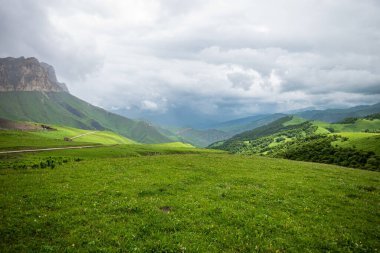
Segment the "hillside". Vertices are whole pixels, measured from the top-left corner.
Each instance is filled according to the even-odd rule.
[[[372,105],[364,105],[343,109],[337,109],[315,110],[310,110],[297,113],[295,114],[301,117],[310,120],[317,120],[331,123],[334,122],[338,122],[350,117],[363,117],[372,114],[380,112],[380,103]]]
[[[80,129],[57,125],[43,125],[32,122],[16,122],[0,120],[0,137],[2,141],[0,143],[0,150],[21,150],[33,148],[44,148],[68,146],[72,146],[95,145],[99,144],[104,145],[127,144],[134,144],[137,143],[125,137],[109,131],[97,131]]]
[[[232,135],[234,135],[242,132],[251,130],[258,127],[268,124],[276,120],[285,116],[287,115],[283,114],[277,113],[279,114],[271,114],[259,115],[248,117],[233,120],[224,122],[218,124],[213,126],[213,128],[226,132]]]
[[[166,147],[162,145],[135,145],[131,144],[80,150],[65,150],[22,155],[15,157],[0,155],[0,165],[8,161],[14,166],[19,165],[16,169],[2,168],[0,180],[1,189],[0,252],[95,252],[99,251],[114,252],[124,251],[129,252],[321,252],[375,252],[380,247],[378,226],[379,221],[379,173],[370,171],[348,169],[335,166],[261,157],[220,154],[210,151],[191,148]]]
[[[333,124],[317,121],[306,121],[301,118],[293,116],[287,116],[262,127],[257,128],[234,136],[228,140],[217,142],[209,146],[211,148],[225,150],[233,153],[248,154],[258,154],[290,159],[317,162],[337,164],[343,166],[376,170],[380,170],[380,158],[379,154],[380,144],[379,140],[380,134],[376,133],[380,128],[380,120],[376,119],[357,119],[353,122],[348,124]],[[346,133],[348,131],[352,132],[350,134]]]
[[[206,147],[212,143],[221,140],[226,139],[232,136],[231,134],[226,133],[226,132],[214,129],[209,129],[201,130],[190,128],[173,128],[171,129],[166,129],[166,131],[170,132],[170,134],[166,136],[172,136],[173,138],[174,139],[183,141],[191,144],[198,147]]]
[[[166,129],[171,133],[165,136],[173,136],[175,139],[184,141],[192,144],[199,147],[206,147],[211,144],[215,142],[222,141],[242,132],[254,129],[261,126],[265,125],[278,119],[285,116],[284,114],[272,114],[268,115],[261,115],[238,119],[217,124],[212,127],[214,128],[206,129],[180,128],[172,129]]]
[[[56,124],[85,129],[98,130],[107,130],[112,131],[138,142],[147,143],[160,143],[171,141],[147,123],[140,121],[135,121],[106,111],[98,107],[96,107],[69,94],[70,93],[58,92],[20,91],[13,91],[11,92],[0,92],[0,117],[13,120],[39,122],[49,124]]]

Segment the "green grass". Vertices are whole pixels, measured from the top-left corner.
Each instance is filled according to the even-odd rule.
[[[108,131],[97,131],[97,132],[87,135],[76,138],[73,141],[89,142],[94,143],[107,144],[105,145],[116,144],[129,144],[136,143],[136,142],[124,137]]]
[[[86,142],[90,143],[109,144],[128,144],[137,143],[132,140],[112,132],[108,131],[102,131],[86,130],[68,127],[58,126],[55,125],[51,126],[57,129],[57,131],[37,131],[33,133],[39,136],[49,138],[62,139],[65,137],[71,138],[82,134],[91,133],[86,135],[73,139],[73,142]]]
[[[187,144],[178,142],[162,144],[122,144],[83,149],[0,155],[0,252],[286,252],[374,252],[379,250],[380,225],[380,176],[378,172],[358,170],[334,166],[255,156],[230,155],[222,151],[199,149]],[[76,139],[72,142],[63,142],[63,137],[72,137],[88,131],[78,129],[55,126],[57,131],[24,132],[18,131],[0,131],[0,149],[7,150],[24,146],[39,147],[89,144],[81,141],[112,142],[124,141],[123,137],[107,132],[99,132]],[[351,141],[369,142],[357,138],[359,133],[352,136],[345,135]],[[366,134],[365,136],[376,138],[376,134]]]
[[[308,120],[305,119],[297,116],[292,116],[292,119],[282,124],[284,126],[297,125],[302,123]]]
[[[380,249],[379,237],[380,233],[379,189],[380,173],[350,169],[333,166],[252,156],[248,157],[216,153],[180,154],[181,149],[160,146],[154,145],[126,145],[76,151],[70,150],[38,154],[38,156],[77,156],[85,159],[78,162],[71,161],[50,169],[0,169],[0,252],[9,252],[175,252],[319,252],[323,251],[360,252],[373,252]],[[132,151],[145,148],[144,156],[133,156]],[[32,155],[17,156],[19,160],[26,159]],[[132,153],[126,157],[120,157],[128,151]],[[168,155],[151,155],[160,153]]]
[[[63,137],[58,139],[59,138],[44,138],[40,136],[34,132],[30,132],[10,130],[0,130],[0,150],[6,150],[4,151],[12,150],[16,150],[34,148],[44,148],[66,146],[86,145],[89,143],[78,142],[80,141],[72,142],[63,141]]]
[[[100,158],[120,158],[142,156],[146,156],[170,154],[186,154],[209,153],[225,153],[220,151],[195,148],[186,144],[173,143],[168,143],[166,144],[136,144],[120,145],[98,146],[92,148],[59,150],[26,153],[0,154],[0,169],[9,168],[41,168],[41,163],[46,163],[50,159],[56,165],[68,162],[72,162],[78,160],[89,160]]]
[[[35,148],[68,146],[73,146],[93,144],[101,144],[105,145],[120,144],[133,144],[135,142],[127,138],[108,131],[98,131],[94,132],[91,130],[87,130],[51,125],[57,131],[30,131],[8,130],[0,130],[0,150],[11,150]],[[71,138],[85,133],[92,133],[76,138],[69,142],[64,140],[65,137]]]
[[[380,155],[380,134],[378,133],[363,133],[347,132],[338,133],[338,135],[349,138],[345,141],[341,139],[332,143],[333,145],[337,145],[341,147],[350,148],[354,147],[354,148],[365,151],[372,151],[376,153],[378,155]]]
[[[326,129],[326,128],[318,126],[316,132],[315,130],[315,134],[328,134],[331,132]]]
[[[359,119],[354,122],[356,123],[346,124],[332,124],[324,122],[318,121],[313,121],[313,124],[320,127],[334,129],[335,132],[363,132],[367,129],[371,131],[375,131],[380,129],[380,120],[378,119],[369,120],[367,119]]]
[[[181,148],[194,148],[194,146],[190,144],[181,142],[170,142],[172,143],[156,144],[153,146],[160,147],[164,147]]]

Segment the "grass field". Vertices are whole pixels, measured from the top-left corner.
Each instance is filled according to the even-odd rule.
[[[363,132],[366,130],[374,131],[375,130],[379,130],[380,128],[380,120],[378,119],[369,120],[367,119],[358,119],[355,123],[347,124],[332,124],[324,122],[318,121],[312,121],[314,125],[325,128],[334,129],[335,132]]]
[[[164,145],[123,145],[82,150],[69,150],[10,156],[1,156],[2,161],[25,162],[57,157],[67,158],[69,162],[58,165],[53,169],[0,169],[0,252],[63,252],[92,251],[103,252],[209,252],[296,251],[300,252],[335,251],[374,252],[380,248],[379,173],[318,164],[291,161],[252,156],[247,157],[168,144]]]
[[[292,119],[282,124],[283,126],[287,126],[300,124],[308,120],[305,119],[297,116],[292,116]]]
[[[131,144],[135,142],[127,138],[112,132],[108,131],[100,131],[86,130],[68,127],[52,125],[58,131],[41,131],[31,132],[34,134],[41,137],[53,139],[62,139],[66,137],[72,138],[84,134],[89,133],[91,134],[86,135],[73,139],[74,142],[86,142],[90,143],[109,144]]]
[[[68,142],[63,140],[63,138],[54,138],[42,137],[34,132],[30,132],[13,130],[0,130],[0,150],[16,150],[34,148],[54,147],[65,146],[69,146],[84,145],[89,143],[83,143],[78,140],[74,142]]]
[[[338,133],[340,136],[349,138],[345,142],[341,139],[332,143],[333,145],[337,145],[341,147],[350,148],[354,147],[360,150],[368,151],[372,151],[376,153],[378,155],[380,155],[380,134],[378,133],[369,133],[347,132]]]
[[[84,149],[0,155],[0,252],[322,252],[377,252],[380,248],[380,173],[346,168],[334,166],[254,156],[231,155],[221,151],[201,149],[180,142],[163,144],[118,144],[118,135],[100,132],[78,138],[71,142],[63,142],[63,136],[70,137],[88,132],[75,129],[57,127],[58,131],[23,132],[19,131],[0,131],[1,149],[6,150],[27,146],[32,148],[61,145],[89,144],[83,140],[113,145]]]
[[[12,150],[33,148],[50,147],[69,146],[88,145],[89,143],[96,144],[110,145],[115,144],[133,144],[135,142],[127,138],[109,131],[96,131],[79,129],[54,125],[50,125],[57,130],[51,131],[30,131],[8,130],[0,130],[0,150]],[[64,140],[65,137],[72,138],[89,132],[90,134],[78,137],[69,142]]]

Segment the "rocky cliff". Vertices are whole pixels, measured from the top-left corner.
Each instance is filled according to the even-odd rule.
[[[26,58],[22,57],[18,58],[6,57],[8,58],[0,58],[0,91],[34,91],[57,92],[68,92],[66,85],[57,81],[54,68],[48,64],[39,61],[35,58]]]

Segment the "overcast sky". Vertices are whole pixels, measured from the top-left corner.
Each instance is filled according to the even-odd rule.
[[[162,114],[180,108],[212,117],[234,118],[261,113],[284,111],[308,107],[340,107],[380,102],[380,0],[232,0],[228,1],[220,0],[151,0],[87,0],[0,0],[0,56],[33,56],[54,66],[60,81],[65,81],[72,94],[107,109],[118,108],[136,112]]]

